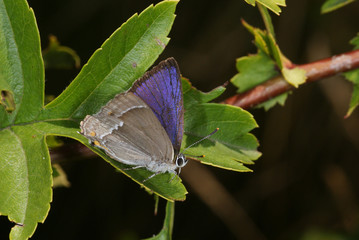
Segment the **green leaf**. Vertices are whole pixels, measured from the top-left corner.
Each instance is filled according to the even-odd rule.
[[[25,0],[5,0],[0,3],[0,69],[0,90],[1,94],[0,117],[0,184],[0,215],[8,215],[9,220],[16,223],[10,234],[10,239],[28,239],[34,232],[38,222],[43,222],[49,210],[52,197],[52,172],[46,140],[47,136],[52,135],[63,136],[76,139],[87,144],[87,140],[79,133],[79,122],[72,119],[81,118],[84,114],[96,112],[96,104],[104,104],[111,98],[108,94],[126,88],[154,62],[169,40],[167,36],[174,19],[174,12],[177,1],[166,1],[150,7],[138,16],[134,16],[117,31],[104,43],[103,48],[97,51],[73,83],[63,94],[43,110],[44,92],[44,70],[41,55],[39,37],[33,13],[29,8]],[[170,180],[168,174],[146,183],[145,187],[167,199],[178,200],[185,200],[186,190],[178,178],[166,185]],[[139,181],[149,174],[148,172],[134,171],[126,174]],[[162,180],[162,185],[156,183]]]
[[[357,36],[353,38],[350,42],[350,44],[354,45],[354,50],[359,49],[359,33],[357,33]]]
[[[11,230],[10,239],[28,239],[34,232],[38,222],[43,222],[48,214],[52,197],[51,184],[52,186],[51,170],[49,154],[47,148],[44,135],[30,125],[25,126],[14,126],[0,131],[0,177],[0,211],[1,215],[8,215],[9,220],[18,223]]]
[[[359,104],[359,70],[357,69],[345,73],[343,74],[347,80],[348,80],[353,83],[353,91],[350,103],[349,108],[345,117],[349,117]],[[354,49],[359,49],[359,32],[356,37],[354,37],[350,42],[353,46],[354,44]]]
[[[282,94],[277,96],[271,99],[256,106],[255,108],[264,108],[266,112],[267,111],[271,108],[278,104],[282,106],[284,106],[286,100],[288,95],[288,93],[284,93]]]
[[[154,6],[150,6],[139,15],[135,14],[109,37],[101,47],[94,54],[83,68],[77,77],[61,95],[49,104],[47,105],[42,117],[43,119],[50,118],[63,118],[82,119],[88,114],[92,114],[96,112],[111,99],[117,94],[128,89],[136,79],[140,77],[154,62],[170,40],[167,36],[171,28],[175,17],[174,12],[178,1],[164,1]]]
[[[15,108],[10,114],[5,108],[0,105],[0,128],[7,126],[13,123],[22,123],[35,120],[42,108],[44,99],[44,71],[40,48],[40,41],[33,11],[29,7],[25,1],[2,0],[0,4],[0,92],[6,91],[13,99]]]
[[[267,41],[268,41],[267,32],[258,28],[256,28],[247,23],[246,21],[242,20],[242,24],[254,37],[254,43],[257,47],[259,52],[260,51],[261,51],[267,55],[270,56],[270,49],[269,49]]]
[[[255,4],[256,0],[245,0],[247,3],[253,6],[255,6]]]
[[[357,70],[350,71],[343,74],[347,80],[348,79],[351,83],[352,82],[354,86],[353,87],[352,97],[351,98],[349,108],[345,117],[349,117],[359,104],[359,69],[355,69]]]
[[[286,6],[285,0],[245,0],[247,3],[253,6],[255,6],[255,2],[259,3],[263,5],[267,8],[274,12],[275,14],[279,15],[280,12],[281,14],[281,8],[280,10],[279,6]]]
[[[269,54],[269,49],[266,44],[265,38],[265,32],[261,30],[256,29],[249,25],[246,26],[249,30],[257,35],[257,39],[261,39],[264,41],[257,42],[258,46],[262,46],[255,55],[245,56],[237,59],[236,67],[239,73],[234,76],[230,81],[238,88],[238,92],[241,93],[245,92],[266,81],[274,77],[279,74],[276,69],[276,65],[274,61]],[[267,111],[278,103],[278,104],[283,105],[286,99],[288,94],[285,93],[273,98],[259,105],[255,108],[259,108],[263,107]],[[262,51],[262,49],[266,49],[268,54]],[[275,52],[280,53],[280,50]],[[295,73],[293,77],[296,77]]]
[[[0,163],[0,198],[0,211],[1,215],[8,215],[9,220],[17,223],[10,233],[10,239],[28,239],[34,232],[38,222],[44,222],[50,207],[50,203],[52,199],[52,181],[50,159],[46,142],[46,134],[54,134],[67,136],[78,134],[78,124],[70,121],[62,121],[52,122],[38,122],[31,124],[12,126],[1,130],[0,133]]]
[[[266,27],[266,29],[273,37],[275,36],[274,27],[272,23],[272,21],[269,13],[267,9],[268,8],[263,7],[262,5],[258,5],[258,8],[260,12],[264,23]]]
[[[163,227],[159,234],[153,237],[145,239],[146,240],[171,240],[172,238],[173,225],[174,221],[175,203],[170,201],[167,201],[166,210],[166,215],[164,220]]]
[[[266,55],[261,51],[257,54],[243,57],[237,59],[236,67],[239,73],[234,76],[230,81],[238,88],[238,92],[242,93],[264,82],[279,74],[275,69],[275,63]]]
[[[62,168],[59,164],[54,164],[52,165],[53,173],[53,188],[60,187],[70,187],[71,184],[70,183],[67,178],[67,176],[63,169]]]
[[[11,229],[10,239],[27,239],[33,234],[38,222],[43,222],[49,210],[52,197],[51,184],[52,184],[50,160],[44,136],[40,134],[30,126],[21,125],[36,119],[43,107],[44,95],[44,71],[40,48],[40,40],[33,12],[28,6],[26,1],[19,1],[5,0],[0,2],[0,89],[2,97],[1,103],[6,107],[0,106],[0,207],[0,215],[8,215],[9,220],[18,223]],[[21,124],[18,126],[8,127],[14,124]]]
[[[275,61],[280,69],[284,69],[282,68],[286,66],[287,59],[282,53],[273,35],[269,33],[268,35],[267,33],[267,40],[268,46],[270,50],[270,55]]]
[[[359,85],[354,85],[349,108],[347,113],[345,117],[349,117],[359,104]]]
[[[279,6],[286,6],[285,4],[285,0],[257,0],[258,3],[260,3],[269,9],[273,12],[278,15],[281,13],[281,8],[280,10]]]
[[[252,26],[242,20],[242,24],[246,27],[248,31],[254,35],[254,42],[258,49],[258,54],[237,59],[237,68],[239,73],[234,76],[231,80],[232,83],[239,88],[238,92],[242,93],[274,77],[277,73],[275,69],[277,67],[281,72],[285,80],[290,84],[297,87],[306,81],[306,72],[298,68],[291,68],[293,64],[287,59],[281,51],[274,37],[274,32],[271,28],[271,21],[267,12],[261,8],[264,17],[268,31],[259,29]],[[266,111],[277,103],[283,105],[288,94],[285,93],[257,106],[260,107],[264,107]]]
[[[258,48],[258,52],[262,52],[275,61],[275,62],[278,66],[279,70],[280,69],[287,66],[291,64],[290,63],[288,59],[283,55],[273,35],[269,32],[269,34],[266,30],[262,30],[258,28],[256,28],[252,26],[243,20],[242,19],[242,23],[244,27],[246,27],[249,32],[253,35],[255,39],[254,43],[257,47]]]
[[[56,148],[62,146],[64,145],[62,144],[64,144],[62,140],[57,137],[53,135],[48,135],[50,136],[47,136],[46,140],[47,144],[50,149],[52,148]]]
[[[288,82],[292,85],[297,88],[299,85],[305,83],[307,77],[306,76],[306,71],[302,69],[298,68],[289,69],[287,68],[283,68],[282,71],[283,76],[287,82]]]
[[[330,12],[340,8],[349,4],[355,1],[356,0],[328,0],[322,5],[321,10],[321,12],[322,14]]]
[[[208,103],[206,101],[207,99],[195,103],[191,102],[195,95],[204,94],[193,88],[192,91],[184,91],[185,121],[185,135],[182,144],[183,149],[207,135],[217,128],[220,130],[209,138],[186,150],[185,153],[193,156],[204,155],[206,157],[198,159],[202,163],[230,170],[239,171],[251,171],[242,164],[252,164],[261,154],[257,151],[258,143],[255,137],[248,132],[257,126],[253,118],[248,112],[237,107],[222,104]],[[188,89],[188,82],[183,80],[183,89]]]
[[[218,97],[226,90],[225,87],[221,86],[218,87],[209,92],[206,93],[199,91],[194,87],[191,84],[187,79],[183,78],[182,79],[182,88],[185,99],[186,97],[185,104],[185,108],[190,108],[191,104],[205,103],[210,101]]]
[[[42,55],[44,60],[46,70],[50,68],[55,69],[68,69],[79,68],[80,66],[80,59],[76,52],[72,49],[68,47],[64,46],[61,46],[59,42],[55,36],[51,35],[50,34],[49,41],[49,46],[43,51]]]
[[[219,131],[211,137],[192,147],[184,153],[196,156],[204,153],[204,158],[199,159],[202,163],[230,170],[239,171],[251,171],[242,164],[253,164],[253,160],[256,160],[261,154],[256,150],[258,143],[254,136],[247,132],[256,127],[254,120],[249,113],[236,107],[219,104],[211,104],[207,103],[198,105],[187,110],[185,116],[185,134],[182,149],[206,136],[218,127]]]

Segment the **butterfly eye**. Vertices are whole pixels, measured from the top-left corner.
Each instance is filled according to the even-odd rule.
[[[184,167],[187,163],[188,161],[183,154],[179,154],[177,157],[176,162],[176,166],[180,168]]]

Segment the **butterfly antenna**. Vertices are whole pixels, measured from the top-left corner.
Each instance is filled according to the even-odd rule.
[[[215,129],[215,130],[208,135],[197,141],[186,148],[184,149],[182,153],[183,153],[188,149],[204,140],[210,137],[214,134],[220,129],[218,128]],[[197,156],[200,157],[202,156]]]
[[[194,159],[199,158],[203,158],[206,156],[204,155],[198,155],[200,156],[190,155],[186,154],[186,156],[185,154],[186,158],[196,158]]]

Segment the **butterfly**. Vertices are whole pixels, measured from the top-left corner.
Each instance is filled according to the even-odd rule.
[[[87,115],[84,120],[80,123],[81,132],[91,143],[105,151],[108,156],[122,163],[133,166],[132,169],[143,167],[154,173],[148,179],[153,177],[158,174],[168,172],[176,174],[176,169],[184,167],[187,163],[187,159],[180,151],[183,133],[184,112],[182,86],[181,77],[178,65],[174,58],[170,58],[161,62],[151,70],[145,73],[142,77],[135,81],[132,87],[126,92],[118,94],[104,106],[95,115]]]
[[[132,87],[126,92],[118,94],[103,107],[95,115],[87,115],[84,120],[80,123],[81,132],[91,143],[105,151],[108,156],[122,163],[134,166],[130,169],[145,168],[154,173],[144,180],[144,182],[158,174],[167,172],[174,173],[174,178],[177,174],[177,169],[179,174],[182,167],[186,165],[188,161],[185,156],[180,150],[183,136],[184,126],[184,114],[182,85],[180,71],[177,63],[174,58],[169,58],[161,62],[151,70],[145,73],[142,77],[135,81]],[[186,149],[211,136],[219,129],[217,129],[205,137],[189,146]]]

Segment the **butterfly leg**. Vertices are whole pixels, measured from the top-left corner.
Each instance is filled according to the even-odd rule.
[[[143,166],[136,166],[132,167],[123,169],[124,171],[137,169],[140,168],[145,167]]]
[[[141,182],[143,183],[148,180],[161,173],[163,172],[156,172]],[[176,171],[171,171],[169,172],[174,174],[172,178],[170,179],[169,183],[172,182],[175,177],[178,176],[178,175]]]
[[[162,172],[155,172],[155,173],[151,175],[147,178],[142,181],[142,183],[143,183],[157,175],[161,173]],[[140,168],[145,167],[143,166],[136,166],[132,167],[123,169],[124,171],[137,169]]]
[[[161,173],[162,172],[155,172],[155,173],[151,175],[147,178],[142,181],[142,183],[143,183],[148,180]]]
[[[169,182],[170,184],[177,175],[178,177],[178,175],[176,171],[173,171],[169,172],[174,174],[172,178],[171,178]]]
[[[151,175],[147,178],[142,181],[142,183],[143,183],[157,175],[161,173],[162,172],[155,172],[155,173]],[[133,167],[122,169],[126,171],[127,170],[132,170],[144,167],[145,166],[135,166]]]

